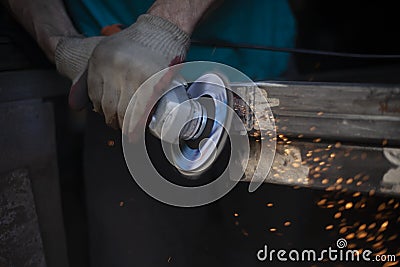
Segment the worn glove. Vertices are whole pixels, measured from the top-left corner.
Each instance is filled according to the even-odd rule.
[[[129,27],[120,32],[106,38],[99,43],[94,50],[92,56],[89,61],[88,76],[88,90],[89,96],[94,106],[94,110],[104,114],[106,123],[114,127],[122,127],[124,116],[128,105],[133,95],[139,86],[153,74],[171,65],[181,62],[184,58],[190,43],[190,37],[174,24],[162,18],[147,14],[140,16],[136,22]],[[133,110],[135,119],[135,123],[139,124],[147,107],[147,102],[151,97],[153,92],[150,89],[144,96],[134,100],[135,101]]]
[[[63,75],[69,78],[73,81],[75,79],[86,69],[88,65],[88,61],[91,56],[94,49],[104,37],[99,36],[99,37],[82,38],[76,37],[65,37],[60,39],[57,45],[55,53],[55,62],[57,70]]]
[[[94,49],[104,37],[92,37],[88,38],[80,37],[65,37],[60,39],[57,45],[55,53],[55,62],[58,72],[72,80],[73,84],[69,93],[69,104],[71,108],[78,110],[82,109],[87,106],[89,100],[87,90],[87,71],[88,61],[91,56]]]

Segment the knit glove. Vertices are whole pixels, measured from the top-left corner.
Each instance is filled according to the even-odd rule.
[[[89,60],[87,84],[89,97],[92,102],[95,111],[104,114],[106,123],[114,127],[122,128],[125,112],[132,97],[139,86],[152,75],[159,71],[184,59],[190,43],[190,37],[177,26],[169,21],[153,15],[146,14],[140,16],[136,22],[129,27],[111,36],[104,38],[95,48]],[[135,97],[133,107],[134,121],[129,124],[134,125],[143,123],[143,116],[148,107],[148,102],[154,94],[152,87],[139,97]]]
[[[94,49],[100,42],[104,37],[99,36],[99,37],[82,38],[76,37],[67,37],[61,38],[57,45],[55,53],[55,62],[58,72],[67,77],[73,81],[87,68],[89,59],[91,56]]]
[[[94,49],[104,37],[92,37],[88,38],[80,37],[65,37],[60,39],[57,45],[55,53],[55,61],[56,67],[59,73],[69,78],[74,84],[71,88],[69,94],[69,104],[71,108],[78,110],[85,108],[89,101],[87,89],[87,70],[89,58],[90,58]]]

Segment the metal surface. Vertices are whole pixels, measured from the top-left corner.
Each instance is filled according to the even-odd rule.
[[[323,139],[381,144],[383,141],[395,145],[400,145],[400,85],[351,84],[329,83],[284,82],[268,83],[257,83],[260,88],[265,90],[269,98],[279,100],[279,106],[271,107],[276,119],[277,131],[286,136],[295,137],[323,138]]]
[[[400,151],[399,147],[400,141],[400,86],[357,84],[302,83],[292,82],[266,83],[257,83],[260,88],[264,89],[273,105],[272,110],[276,119],[277,131],[279,137],[277,150],[272,169],[265,182],[306,187],[331,191],[357,191],[389,195],[400,196]],[[248,181],[246,177],[251,177],[257,166],[260,148],[257,132],[259,131],[253,121],[249,119],[251,129],[248,133],[254,137],[251,141],[251,155],[243,180]],[[235,90],[248,90],[251,100],[251,88],[241,85],[237,85]],[[260,105],[254,98],[253,105]]]
[[[277,154],[275,157],[272,169],[265,182],[305,187],[330,191],[366,192],[372,195],[376,194],[400,196],[400,163],[394,164],[392,160],[386,154],[387,148],[383,148],[352,145],[343,145],[339,142],[333,143],[318,143],[302,141],[287,141],[278,145]],[[247,181],[246,176],[251,177],[257,162],[256,160],[259,153],[259,142],[253,141],[251,148],[251,155],[252,159],[247,167],[243,181]],[[392,149],[398,154],[400,154],[400,149]]]

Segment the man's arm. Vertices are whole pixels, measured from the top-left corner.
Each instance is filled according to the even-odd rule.
[[[30,33],[51,61],[54,62],[54,55],[57,44],[60,37],[75,37],[80,36],[76,29],[74,27],[67,13],[62,0],[0,0],[2,4],[6,6],[16,18],[21,25]]]
[[[168,20],[176,25],[189,35],[192,33],[196,25],[201,19],[211,8],[215,6],[216,2],[222,2],[219,0],[157,0],[150,8],[147,13],[156,16],[161,17]]]

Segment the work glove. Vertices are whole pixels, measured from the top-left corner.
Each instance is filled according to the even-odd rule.
[[[104,37],[100,36],[98,37],[91,37],[87,38],[83,37],[64,37],[59,40],[55,52],[55,61],[56,67],[59,73],[69,78],[73,83],[75,85],[78,80],[87,78],[86,72],[88,65],[89,58],[90,58],[94,49]],[[88,104],[89,100],[87,93],[87,85],[86,80],[79,85],[81,86],[72,86],[69,95],[69,105],[74,109],[83,109]]]
[[[83,37],[64,37],[60,39],[57,45],[55,53],[55,62],[58,72],[67,77],[72,81],[78,78],[81,73],[87,68],[89,59],[91,56],[94,49],[104,37],[99,36],[97,37],[91,37],[87,38]]]
[[[174,24],[162,18],[146,14],[140,16],[136,22],[129,27],[111,36],[104,38],[95,48],[89,61],[87,82],[89,98],[92,102],[95,111],[104,114],[106,123],[114,127],[122,128],[125,112],[130,101],[138,87],[152,75],[167,67],[183,61],[190,43],[190,37]],[[146,88],[146,92],[133,99],[133,118],[130,122],[130,127],[145,123],[143,116],[149,107],[149,101],[156,93],[156,88]]]

